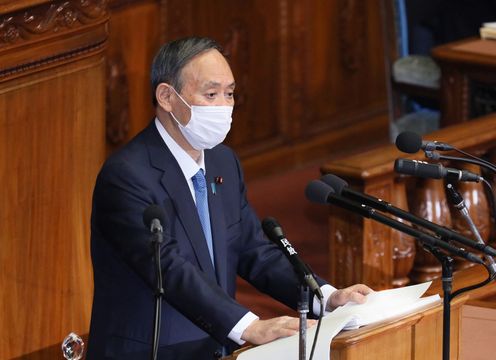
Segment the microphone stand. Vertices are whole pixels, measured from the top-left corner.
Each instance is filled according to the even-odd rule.
[[[456,296],[465,291],[482,286],[493,280],[496,276],[496,265],[494,260],[495,250],[485,244],[470,217],[466,208],[462,197],[455,189],[453,184],[448,183],[447,187],[449,196],[454,205],[460,210],[467,221],[474,235],[479,241],[475,242],[447,228],[441,227],[424,219],[419,218],[384,201],[364,194],[360,194],[350,191],[348,195],[355,199],[380,210],[394,215],[435,232],[443,241],[447,241],[454,240],[483,252],[487,261],[490,265],[486,267],[490,275],[487,280],[479,284],[459,290],[452,294],[453,268],[453,258],[438,248],[439,244],[426,242],[417,236],[410,229],[409,233],[406,228],[390,222],[383,218],[377,218],[372,209],[367,209],[367,205],[362,205],[358,212],[363,216],[369,217],[415,237],[421,241],[424,248],[433,254],[438,260],[442,266],[443,302],[443,360],[449,360],[450,352],[450,321],[451,309],[450,304],[452,299]],[[358,211],[350,203],[329,194],[332,203],[352,211]],[[475,259],[475,255],[471,254],[473,258],[467,260],[485,265],[480,259]],[[448,253],[457,254],[446,249]]]
[[[467,157],[460,157],[444,155],[432,150],[424,150],[424,154],[426,158],[433,160],[443,160],[456,161],[474,164],[487,169],[491,171],[496,174],[496,166],[490,162],[459,149],[453,147],[453,150],[459,152]],[[489,193],[492,211],[492,216],[494,221],[496,222],[496,216],[495,197],[494,192],[488,182],[482,178],[485,184],[488,188],[488,193]]]
[[[299,324],[299,360],[306,360],[306,347],[307,325],[307,315],[309,311],[308,297],[309,293],[309,288],[304,281],[300,285],[300,301],[298,302]]]
[[[450,332],[451,304],[452,297],[451,293],[452,289],[453,275],[453,265],[454,261],[452,257],[440,251],[438,248],[427,245],[428,246],[423,246],[442,264],[442,276],[443,298],[443,344],[442,348],[443,354],[442,360],[450,360]]]
[[[428,250],[439,260],[442,265],[443,302],[443,360],[450,360],[450,322],[451,308],[450,303],[453,297],[451,293],[452,289],[453,271],[453,259],[437,249],[431,249]],[[479,232],[470,216],[466,207],[465,202],[453,183],[446,184],[448,197],[453,205],[459,210],[462,216],[468,224],[473,234],[479,243],[485,245],[485,244],[481,237]],[[493,275],[494,277],[496,265],[494,259],[490,256],[486,254],[485,257],[489,264],[487,268],[492,277]]]
[[[156,360],[158,355],[159,341],[160,333],[161,311],[161,307],[162,299],[164,295],[164,290],[162,284],[162,276],[161,265],[160,248],[163,241],[162,226],[154,229],[152,235],[151,240],[154,248],[154,252],[156,272],[156,276],[155,305],[155,310],[153,330],[152,350],[151,357],[152,360]]]
[[[482,260],[473,254],[469,253],[462,249],[453,246],[446,242],[444,237],[438,238],[433,237],[409,226],[378,213],[373,209],[365,205],[358,206],[354,202],[344,199],[332,194],[328,195],[328,201],[341,207],[356,212],[365,217],[370,218],[414,237],[420,241],[423,247],[432,253],[442,264],[443,302],[443,360],[449,360],[450,350],[450,318],[451,314],[450,307],[452,286],[453,276],[453,259],[449,254],[462,257],[469,261],[481,264],[483,264]],[[440,248],[444,249],[448,254],[443,253]]]
[[[456,190],[455,184],[449,183],[446,185],[448,197],[453,205],[457,208],[462,216],[469,226],[472,233],[476,238],[478,243],[485,245],[485,244],[469,213],[464,200],[460,193]],[[491,275],[496,274],[496,263],[492,256],[485,254],[484,256],[488,263],[488,269]]]
[[[326,202],[333,204],[384,224],[416,238],[422,243],[423,247],[430,251],[442,264],[442,277],[444,298],[443,305],[443,360],[449,360],[450,342],[450,300],[462,292],[470,289],[469,287],[457,291],[451,295],[453,275],[453,260],[450,255],[460,256],[469,261],[485,265],[479,257],[460,248],[455,247],[444,241],[447,237],[436,238],[402,223],[378,213],[367,205],[359,204],[329,192],[326,196]],[[473,287],[474,288],[482,286],[493,280],[494,276],[490,276],[487,280]],[[322,188],[315,186],[317,192],[321,192]],[[440,248],[447,252],[448,254],[443,253]],[[320,198],[316,201],[320,202]]]

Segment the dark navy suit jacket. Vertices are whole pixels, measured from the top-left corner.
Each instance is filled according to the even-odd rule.
[[[123,358],[136,359],[149,358],[153,328],[155,273],[149,232],[142,220],[144,210],[153,203],[163,207],[167,217],[161,254],[165,299],[162,305],[160,344],[160,359],[213,359],[215,352],[223,346],[234,346],[226,337],[234,326],[249,310],[234,301],[236,275],[240,275],[257,288],[291,307],[296,308],[299,284],[290,264],[277,247],[264,238],[259,221],[247,202],[244,182],[239,162],[232,150],[223,145],[204,151],[211,223],[215,257],[215,269],[212,265],[195,204],[180,167],[160,136],[153,121],[151,124],[122,149],[108,159],[99,174],[94,191],[92,215],[91,251],[94,271],[94,297],[87,359]],[[222,177],[222,184],[215,184],[215,194],[211,187],[215,177]]]

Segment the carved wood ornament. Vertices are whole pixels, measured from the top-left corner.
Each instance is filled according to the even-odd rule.
[[[56,33],[64,29],[69,29],[88,24],[99,20],[107,14],[107,0],[81,0],[78,2],[62,1],[58,1],[15,13],[0,17],[0,48],[9,44],[17,44],[21,42],[35,40],[38,36],[50,33]]]
[[[4,77],[58,62],[67,60],[86,53],[103,50],[107,36],[107,32],[105,23],[108,19],[107,0],[79,0],[77,1],[55,1],[0,16],[0,60],[0,77]],[[89,32],[83,37],[76,37],[81,32]],[[16,57],[10,57],[8,53],[15,53]],[[57,45],[53,44],[57,41]]]

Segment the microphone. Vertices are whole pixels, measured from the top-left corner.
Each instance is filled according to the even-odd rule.
[[[160,244],[162,241],[162,237],[163,229],[162,225],[165,221],[166,215],[164,210],[159,206],[155,204],[151,204],[144,212],[143,215],[143,221],[146,227],[149,228],[152,233],[157,235],[156,239]]]
[[[314,200],[316,202],[325,203],[329,194],[333,193],[369,206],[380,211],[388,213],[434,232],[438,236],[444,239],[450,239],[469,247],[473,248],[491,256],[496,256],[496,250],[488,245],[479,243],[452,230],[416,216],[395,206],[388,202],[352,189],[348,185],[346,181],[332,174],[327,174],[321,177],[321,182],[325,183],[313,185],[319,188],[324,188],[325,199]],[[330,185],[331,189],[327,189]]]
[[[313,180],[307,186],[305,190],[305,194],[310,201],[326,204],[330,203],[351,211],[367,218],[377,221],[416,238],[424,244],[433,247],[439,247],[452,254],[463,258],[473,263],[484,264],[480,258],[473,254],[430,235],[411,227],[391,218],[376,212],[376,210],[370,207],[344,198],[335,194],[335,191],[328,185],[322,181],[318,180]]]
[[[420,149],[424,150],[426,157],[433,160],[453,160],[471,163],[484,167],[496,173],[496,167],[491,163],[483,159],[479,158],[448,144],[435,141],[423,141],[419,134],[409,131],[405,131],[398,135],[395,142],[398,149],[403,152],[408,153],[417,153]],[[464,155],[466,157],[457,157],[438,154],[435,150],[443,151],[450,150],[454,150]]]
[[[408,131],[404,131],[397,136],[395,143],[398,149],[403,152],[408,153],[416,153],[421,149],[427,152],[434,151],[436,150],[441,151],[454,150],[454,147],[448,144],[440,142],[434,141],[422,141],[421,136],[414,132]]]
[[[483,178],[477,174],[468,171],[445,167],[440,164],[433,164],[417,160],[401,159],[395,159],[394,169],[397,173],[417,176],[423,178],[439,179],[446,178],[449,180],[479,182],[483,180]]]
[[[286,238],[281,227],[275,218],[268,217],[262,220],[262,228],[267,237],[278,246],[289,260],[290,261],[299,277],[304,280],[312,292],[322,301],[323,299],[323,295],[319,285],[315,279],[313,274],[305,263],[301,260],[296,251]]]
[[[162,298],[164,295],[164,289],[162,283],[162,274],[160,252],[160,247],[163,240],[163,232],[162,223],[165,223],[166,214],[164,210],[159,206],[155,204],[151,204],[143,213],[143,221],[146,227],[149,228],[152,234],[151,239],[154,249],[154,253],[156,277],[155,306],[153,326],[152,351],[151,356],[153,360],[156,360],[158,356],[159,343],[161,323],[161,310]]]
[[[347,182],[335,175],[331,174],[327,174],[322,176],[320,180],[324,183],[328,185],[335,194],[339,195],[364,204],[372,207],[378,210],[385,212],[390,212],[391,204],[385,201],[355,190],[349,187]]]
[[[335,190],[327,184],[322,181],[318,180],[312,180],[305,189],[305,194],[307,198],[312,202],[323,204],[327,204],[331,202],[343,208],[352,212],[358,212],[362,216],[366,217],[370,217],[368,209],[363,204],[361,205],[352,202],[346,199],[335,196]]]

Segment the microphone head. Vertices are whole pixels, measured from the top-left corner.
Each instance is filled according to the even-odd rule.
[[[445,170],[442,165],[436,164],[432,164],[420,161],[415,160],[403,159],[400,158],[395,160],[394,166],[394,170],[396,173],[403,174],[411,175],[423,178],[440,179],[443,177],[443,172],[447,171]]]
[[[399,174],[401,174],[414,175],[416,171],[417,166],[417,162],[412,160],[399,158],[395,160],[394,165],[394,171]]]
[[[265,234],[273,241],[277,241],[278,238],[283,238],[285,237],[283,233],[282,229],[280,225],[276,219],[272,217],[268,217],[262,220],[262,228]]]
[[[328,204],[328,198],[330,194],[334,193],[334,190],[327,184],[320,180],[313,180],[308,183],[305,189],[305,194],[308,199],[313,202],[324,204]]]
[[[144,211],[143,216],[143,221],[145,225],[147,228],[151,228],[151,226],[153,219],[158,219],[160,222],[160,224],[164,224],[165,222],[166,215],[164,210],[159,206],[155,204],[152,204]]]
[[[348,187],[348,183],[344,180],[337,176],[332,174],[327,174],[323,176],[322,176],[320,180],[330,186],[337,195],[341,195],[342,191],[345,187]]]
[[[422,145],[422,140],[421,136],[414,132],[408,131],[404,131],[397,136],[395,143],[397,148],[401,151],[407,153],[416,153],[421,149]]]

